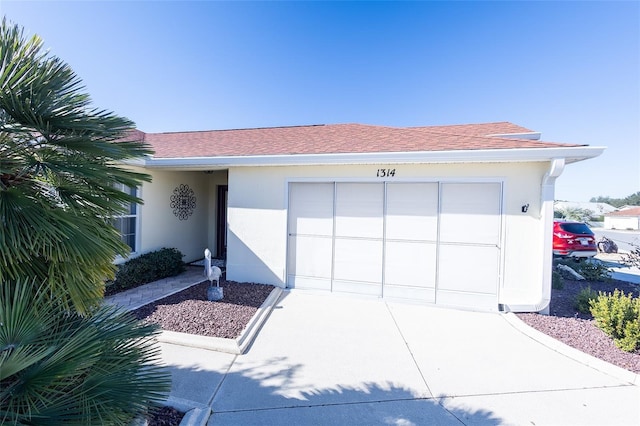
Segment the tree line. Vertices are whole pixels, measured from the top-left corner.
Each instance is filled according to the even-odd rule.
[[[640,206],[640,191],[639,191],[624,198],[614,198],[607,196],[602,196],[592,197],[589,202],[595,202],[606,203],[611,205],[617,208],[627,205]]]

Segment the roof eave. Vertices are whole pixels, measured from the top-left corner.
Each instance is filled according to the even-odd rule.
[[[523,162],[546,161],[559,158],[564,158],[567,164],[585,160],[601,155],[606,147],[577,146],[579,147],[498,149],[402,152],[348,153],[326,154],[295,154],[273,155],[237,156],[158,158],[148,157],[143,160],[143,167],[152,168],[199,169],[210,167],[274,166],[315,165],[368,164],[464,163],[513,162]]]

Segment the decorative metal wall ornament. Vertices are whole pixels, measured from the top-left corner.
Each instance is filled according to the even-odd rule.
[[[174,215],[181,220],[187,220],[192,213],[196,206],[196,198],[193,190],[188,185],[182,184],[175,188],[170,198],[171,202],[170,206],[173,210]]]

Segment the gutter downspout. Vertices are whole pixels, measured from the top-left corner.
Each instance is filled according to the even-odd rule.
[[[541,185],[540,214],[543,236],[542,240],[543,248],[541,292],[539,300],[532,304],[508,304],[504,305],[505,311],[510,312],[538,312],[549,315],[549,306],[551,298],[553,255],[553,209],[555,194],[555,181],[563,172],[565,165],[565,158],[557,158],[551,160],[550,166],[542,179]]]
[[[540,300],[534,307],[535,311],[544,314],[549,314],[549,306],[551,298],[552,275],[553,255],[553,223],[554,213],[553,209],[555,196],[555,184],[556,180],[563,172],[565,165],[565,158],[552,159],[549,169],[542,179],[541,192],[541,211],[543,234],[542,294]]]

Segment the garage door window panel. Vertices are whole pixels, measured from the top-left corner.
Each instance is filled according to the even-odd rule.
[[[473,244],[484,244],[499,245],[500,235],[500,206],[501,188],[500,184],[490,184],[484,183],[474,184],[467,183],[463,184],[442,184],[440,241]]]
[[[493,294],[497,292],[499,256],[499,250],[494,247],[470,246],[456,246],[443,244],[440,248],[439,274],[438,289],[454,291]]]
[[[335,233],[336,237],[367,238],[382,239],[383,235],[383,212],[384,186],[380,184],[346,183],[338,183],[336,189],[336,204]]]
[[[362,281],[373,283],[380,285],[382,282],[382,241],[375,241],[355,239],[342,239],[336,238],[335,243],[334,279],[339,280]]]
[[[386,240],[406,240],[435,242],[437,238],[438,206],[438,183],[391,183],[387,185],[386,231]]]
[[[436,273],[435,269],[436,263],[436,244],[430,243],[387,241],[385,252],[385,290],[388,285],[422,287],[431,288],[435,288]]]
[[[293,200],[289,209],[289,233],[297,235],[311,235],[332,237],[333,233],[333,209],[334,187],[332,183],[307,183],[303,184],[292,184],[290,188],[290,199]]]
[[[332,242],[331,238],[322,238],[303,236],[297,236],[292,242],[290,248],[293,258],[299,261],[291,262],[290,269],[290,274],[304,276],[331,279],[331,274]]]

